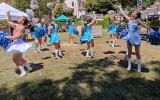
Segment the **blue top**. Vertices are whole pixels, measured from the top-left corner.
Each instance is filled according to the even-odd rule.
[[[58,25],[55,25],[55,31],[58,32]]]
[[[58,29],[58,25],[55,25],[53,29],[51,30],[51,34],[57,33]]]
[[[91,27],[88,23],[84,29],[84,33],[87,32],[91,33],[92,31]]]
[[[73,33],[73,30],[74,28],[72,23],[69,23],[68,33]]]
[[[33,32],[38,33],[41,31],[41,26],[37,25],[39,24],[34,24],[34,27],[35,31]]]

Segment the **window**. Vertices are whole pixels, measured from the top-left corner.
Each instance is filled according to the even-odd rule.
[[[72,6],[74,7],[74,2],[72,2]]]

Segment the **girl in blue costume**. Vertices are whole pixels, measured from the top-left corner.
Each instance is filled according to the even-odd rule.
[[[56,48],[55,53],[55,58],[58,59],[63,56],[62,55],[60,48],[60,41],[59,36],[57,32],[58,32],[58,25],[53,22],[52,21],[51,26],[48,27],[48,35],[50,35],[50,38],[49,43],[53,43],[55,46],[55,50]]]
[[[23,57],[23,52],[25,52],[30,49],[33,45],[29,43],[25,43],[22,38],[23,34],[24,36],[25,30],[25,26],[23,25],[27,25],[28,21],[26,17],[22,16],[18,19],[18,23],[16,23],[12,22],[10,16],[10,12],[7,12],[7,21],[14,29],[13,34],[14,32],[13,36],[7,36],[5,37],[11,40],[13,40],[13,42],[6,48],[6,52],[10,52],[13,51],[13,60],[16,65],[20,70],[21,74],[20,72],[20,77],[24,76],[27,72],[25,71],[24,67],[26,67],[28,72],[32,71],[32,69],[29,64]]]
[[[81,41],[83,41],[87,44],[87,48],[86,57],[88,58],[93,57],[93,51],[90,49],[93,49],[94,45],[94,43],[92,33],[91,26],[97,21],[95,20],[94,20],[90,23],[87,22],[89,21],[84,21],[84,25],[82,27],[83,32],[81,33],[83,33],[81,39]]]
[[[110,28],[109,28],[108,32],[113,35],[110,36],[111,39],[113,36],[114,40],[112,44],[113,49],[116,45],[118,36],[118,28],[117,17],[118,16],[114,15],[114,22],[111,22]]]
[[[43,32],[44,32],[44,36],[42,38],[42,48],[43,48],[47,47],[47,43],[45,42],[47,42],[48,32],[47,33],[48,29],[48,28],[45,24],[45,19],[43,18],[42,17],[41,21]]]
[[[110,31],[112,28],[112,21],[110,17],[108,18],[109,22],[109,27],[108,31],[110,35],[109,39],[109,43],[111,43],[111,40],[113,36],[111,32]]]
[[[123,16],[130,22],[128,22],[128,26],[127,30],[128,28],[128,33],[126,37],[124,38],[127,42],[128,52],[128,66],[127,70],[131,70],[131,60],[132,46],[135,46],[135,52],[137,57],[138,67],[138,72],[141,72],[141,59],[140,50],[141,40],[141,36],[139,34],[139,25],[141,25],[146,28],[146,29],[151,30],[151,28],[147,26],[141,21],[139,20],[141,15],[141,13],[137,11],[134,11],[131,15],[131,17],[127,16],[124,12],[121,7],[121,6],[120,4],[119,8]]]
[[[74,28],[73,23],[71,18],[68,26],[69,41],[70,42],[68,43],[73,44],[73,36],[74,36],[73,32]]]
[[[42,35],[40,34],[42,27],[41,29],[41,24],[37,22],[39,22],[38,18],[35,18],[34,21],[34,31],[32,36],[35,40],[36,46],[35,52],[36,52],[40,53],[41,51],[42,37]]]

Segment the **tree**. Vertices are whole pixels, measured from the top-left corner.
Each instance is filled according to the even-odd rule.
[[[62,3],[57,6],[55,7],[54,8],[52,12],[53,16],[56,17],[61,16],[59,15],[63,14],[67,16],[72,16],[73,14],[73,9],[63,10],[63,8],[65,5],[65,3]]]
[[[15,4],[16,8],[22,11],[25,11],[25,9],[30,7],[30,0],[14,0],[15,2]]]
[[[103,13],[103,14],[107,13],[108,10],[115,10],[117,9],[115,5],[117,5],[116,0],[87,0],[86,4],[85,5],[85,6],[87,10],[87,11],[91,12],[89,11],[96,11],[96,13]],[[128,7],[130,9],[137,6],[137,0],[121,0],[122,7],[126,7],[124,8]],[[145,8],[153,4],[157,1],[159,0],[143,0],[143,6],[142,4],[143,8]]]

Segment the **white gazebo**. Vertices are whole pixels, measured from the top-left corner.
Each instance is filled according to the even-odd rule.
[[[0,20],[5,20],[6,18],[6,12],[9,11],[10,11],[11,19],[13,21],[17,21],[20,16],[26,16],[24,17],[29,18],[27,14],[9,5],[3,2],[1,3],[0,4]]]

